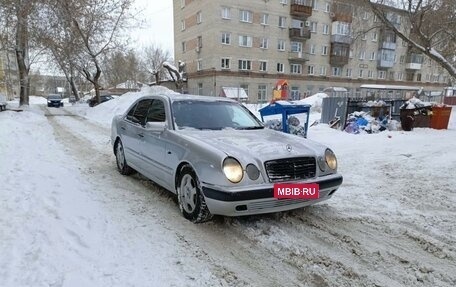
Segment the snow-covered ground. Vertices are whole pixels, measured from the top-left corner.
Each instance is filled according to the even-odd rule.
[[[336,153],[345,182],[332,199],[321,204],[285,213],[237,218],[216,218],[210,223],[195,225],[180,216],[174,197],[139,175],[124,177],[117,172],[109,139],[112,116],[125,110],[142,93],[131,93],[91,108],[84,104],[66,105],[63,109],[48,108],[41,99],[32,99],[30,108],[22,112],[0,112],[0,286],[456,286],[456,176],[456,108],[452,109],[449,130],[415,129],[411,132],[398,131],[355,135],[334,130],[322,124],[310,128],[308,138],[328,144]],[[259,107],[249,106],[255,114]],[[319,118],[315,111],[310,118]]]

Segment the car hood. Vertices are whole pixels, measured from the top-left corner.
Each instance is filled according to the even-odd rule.
[[[262,161],[286,157],[304,156],[313,156],[324,152],[325,147],[312,141],[299,136],[284,133],[265,128],[260,130],[237,130],[227,129],[219,131],[181,130],[182,134],[192,138],[197,141],[201,141],[224,152],[228,155],[233,156],[239,159],[246,158],[254,158]]]

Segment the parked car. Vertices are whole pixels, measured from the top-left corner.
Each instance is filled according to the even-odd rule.
[[[57,94],[50,94],[47,98],[47,106],[50,107],[63,107],[64,105],[63,100],[61,96]]]
[[[212,215],[237,216],[284,211],[302,207],[329,199],[340,186],[343,178],[337,171],[337,160],[332,150],[323,145],[298,136],[264,128],[262,122],[240,103],[226,98],[172,94],[144,96],[135,101],[124,114],[115,116],[112,121],[111,140],[119,172],[125,176],[137,171],[171,192],[177,194],[178,204],[184,217],[194,222],[203,222],[210,219]],[[274,186],[280,183],[319,183],[319,199],[279,199],[274,196]]]
[[[102,103],[113,99],[113,96],[109,95],[101,95],[100,98],[100,103]],[[98,103],[95,96],[87,101],[90,107],[94,107],[94,106],[98,105]]]

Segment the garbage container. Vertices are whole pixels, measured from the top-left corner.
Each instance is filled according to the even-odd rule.
[[[414,128],[418,127],[429,128],[430,126],[431,117],[432,111],[431,107],[421,107],[413,109],[400,109],[400,117],[402,129],[406,131],[409,131]],[[413,125],[410,128],[409,125]]]
[[[447,129],[451,113],[452,107],[433,107],[432,109],[431,124],[431,128],[436,129]]]

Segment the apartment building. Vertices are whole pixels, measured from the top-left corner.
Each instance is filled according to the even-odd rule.
[[[353,95],[358,95],[362,92],[361,85],[370,84],[421,87],[430,91],[443,90],[449,81],[447,74],[435,63],[423,55],[412,50],[391,31],[385,28],[369,9],[355,5],[349,0],[210,0],[175,0],[174,5],[174,19],[175,59],[186,62],[186,69],[189,93],[207,95],[220,95],[224,87],[239,87],[245,90],[251,103],[269,101],[272,96],[272,90],[279,79],[285,79],[289,82],[290,98],[295,99],[303,98],[329,87],[344,87]],[[401,15],[402,11],[384,7],[388,10],[388,16],[394,24],[405,32],[409,26]]]
[[[4,95],[9,100],[11,100],[19,94],[19,81],[17,65],[16,60],[14,53],[9,53],[2,50],[0,53],[0,94]]]

